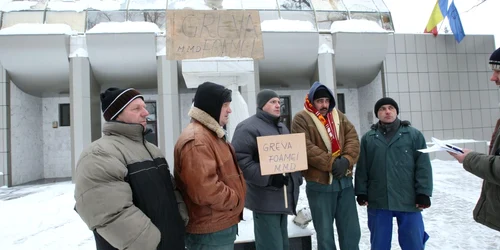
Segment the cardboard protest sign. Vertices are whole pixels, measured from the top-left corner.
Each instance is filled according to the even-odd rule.
[[[211,57],[225,57],[263,59],[264,54],[259,12],[255,10],[166,10],[166,39],[167,59],[172,60],[195,59]]]
[[[294,134],[257,137],[257,141],[261,171],[261,175],[268,175],[286,173],[295,172],[305,170],[308,168],[307,161],[307,153],[304,133]]]

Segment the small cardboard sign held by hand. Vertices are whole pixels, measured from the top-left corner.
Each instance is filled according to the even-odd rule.
[[[307,159],[307,153],[304,133],[299,133],[297,134],[293,134],[257,137],[257,141],[261,171],[261,175],[268,175],[295,172],[305,170],[308,168]]]

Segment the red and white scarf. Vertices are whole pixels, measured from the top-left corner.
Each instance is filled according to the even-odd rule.
[[[332,151],[332,156],[335,158],[339,156],[341,151],[340,145],[333,117],[331,112],[327,112],[326,118],[313,106],[309,100],[308,95],[306,95],[304,105],[305,109],[315,115],[325,127],[327,133],[330,139]]]

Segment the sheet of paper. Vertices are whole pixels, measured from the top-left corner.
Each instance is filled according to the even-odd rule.
[[[447,143],[436,138],[432,137],[431,139],[434,144],[433,146],[425,149],[424,149],[417,150],[424,153],[426,153],[441,151],[446,151],[455,153],[459,154],[463,154],[463,152],[462,148],[459,147],[452,144]]]

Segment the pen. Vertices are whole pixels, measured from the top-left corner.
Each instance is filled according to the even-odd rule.
[[[460,149],[456,147],[446,144],[445,143],[446,146],[463,154],[464,152]]]

